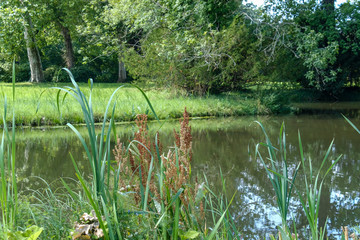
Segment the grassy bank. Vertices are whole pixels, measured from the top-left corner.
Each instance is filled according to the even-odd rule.
[[[287,88],[265,85],[261,87],[248,86],[245,90],[236,92],[229,92],[216,95],[194,96],[177,89],[141,86],[153,105],[157,114],[160,119],[172,119],[181,117],[183,109],[187,107],[190,117],[210,117],[256,115],[264,115],[294,112],[298,106],[291,103],[317,102],[323,100],[318,93],[297,88]],[[67,86],[71,83],[44,83],[40,84],[22,83],[16,83],[16,93],[17,97],[15,103],[17,107],[16,124],[25,126],[64,125],[69,122],[75,124],[84,123],[78,103],[72,98],[68,96],[64,99],[64,93],[59,94],[60,112],[57,106],[57,96],[58,90],[51,88]],[[134,121],[136,114],[149,113],[149,120],[155,119],[140,91],[135,87],[128,85],[118,91],[115,98],[117,102],[114,118],[116,122]],[[94,84],[92,97],[95,122],[101,122],[103,113],[111,95],[121,84],[104,83],[106,84]],[[0,83],[0,112],[3,112],[4,96],[8,96],[8,107],[11,112],[12,88],[11,83]],[[331,101],[348,100],[356,101],[360,100],[356,98],[358,91],[353,89],[344,90],[344,97]],[[89,92],[89,84],[81,83],[80,87],[87,96]],[[10,122],[10,117],[6,120]]]
[[[252,90],[240,92],[227,93],[218,95],[198,96],[189,96],[177,90],[171,89],[160,89],[145,87],[144,90],[149,98],[154,107],[157,114],[160,119],[169,119],[181,117],[184,107],[186,106],[191,117],[231,116],[254,115],[261,115],[281,112],[283,109],[275,94],[259,94]],[[72,98],[68,96],[64,99],[64,92],[59,96],[60,104],[60,113],[57,107],[57,96],[58,90],[49,88],[66,86],[70,84],[42,84],[16,83],[16,99],[17,113],[15,121],[17,125],[30,125],[34,126],[43,125],[63,125],[67,123],[83,123],[82,113],[77,102]],[[114,119],[118,122],[123,121],[133,121],[137,114],[149,112],[149,119],[154,119],[140,91],[134,87],[127,86],[118,91],[115,98],[117,102]],[[93,91],[93,105],[95,121],[101,122],[103,113],[109,98],[113,91],[121,85],[119,84],[95,84]],[[11,98],[11,84],[0,83],[0,94],[5,95]],[[88,95],[88,84],[80,84],[81,89]],[[9,111],[11,111],[11,99],[8,99],[9,105]],[[2,97],[0,101],[0,106],[4,106]],[[3,107],[0,107],[0,112],[3,112]]]

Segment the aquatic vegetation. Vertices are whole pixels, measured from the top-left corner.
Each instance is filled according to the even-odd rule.
[[[260,122],[257,122],[261,127],[266,139],[266,143],[256,145],[256,155],[261,161],[264,166],[275,192],[278,207],[282,220],[282,224],[286,231],[288,230],[286,220],[287,222],[288,211],[291,195],[298,170],[298,166],[293,174],[292,178],[290,178],[289,173],[290,172],[287,159],[287,150],[286,141],[285,128],[284,124],[282,124],[279,135],[279,147],[275,148],[271,142],[263,126]],[[261,145],[265,146],[268,151],[268,158],[270,162],[270,167],[267,167],[267,165],[259,149]]]
[[[4,232],[11,231],[15,228],[16,224],[16,219],[18,204],[18,199],[17,182],[15,168],[15,150],[16,146],[15,135],[15,129],[14,125],[15,119],[15,112],[13,107],[13,123],[12,121],[13,126],[12,130],[11,135],[9,134],[8,127],[5,120],[3,126],[3,131],[1,139],[0,148],[0,175],[1,179],[0,192],[1,218],[2,219],[1,226],[1,231]],[[14,103],[15,99],[15,60],[13,63],[12,85],[13,83],[12,92],[12,99]],[[6,119],[7,113],[7,100],[5,96],[4,103],[4,108],[3,119]]]
[[[110,142],[112,133],[116,136],[114,124],[114,113],[117,105],[113,101],[116,92],[124,86],[119,87],[112,93],[105,111],[100,135],[95,134],[95,127],[94,114],[92,106],[92,94],[93,82],[89,82],[90,90],[88,100],[77,84],[70,71],[67,70],[74,87],[55,88],[75,98],[81,106],[89,136],[89,143],[86,143],[79,131],[71,124],[67,124],[75,133],[82,143],[91,167],[93,175],[90,183],[83,177],[76,164],[76,160],[72,158],[73,163],[76,170],[76,174],[98,220],[105,239],[122,239],[128,236],[140,236],[168,238],[176,239],[180,236],[184,237],[201,235],[209,239],[219,236],[226,236],[232,238],[239,238],[234,224],[228,212],[230,202],[221,197],[220,209],[216,209],[212,201],[215,195],[206,200],[205,192],[211,190],[207,187],[202,185],[190,184],[191,167],[189,163],[191,159],[191,129],[188,125],[189,121],[189,116],[185,110],[180,133],[175,135],[176,143],[174,150],[165,155],[161,153],[157,136],[155,137],[154,152],[151,151],[146,129],[147,116],[141,114],[137,118],[137,124],[140,130],[135,134],[135,138],[130,143],[125,152],[121,144],[115,149],[118,165],[113,167],[110,155]],[[214,225],[211,231],[201,223],[196,213],[206,211],[202,202],[204,198],[206,203],[210,202],[208,211],[212,213]],[[125,205],[127,196],[132,192],[122,193],[120,190],[129,185],[136,194],[134,199],[135,203],[129,202]],[[155,118],[158,118],[149,100],[143,91],[139,88]],[[124,222],[132,222],[132,218],[138,218],[138,224],[131,224],[130,231],[123,227]],[[70,195],[76,195],[63,180],[64,185],[68,190]],[[123,179],[125,173],[131,173],[129,182]],[[111,111],[111,117],[108,119],[108,111]],[[130,163],[126,167],[126,162]]]
[[[341,155],[332,161],[329,160],[329,156],[333,145],[333,140],[330,144],[319,168],[315,173],[311,157],[305,158],[300,132],[298,134],[299,149],[301,162],[295,167],[293,167],[293,177],[289,176],[290,169],[286,157],[287,153],[285,128],[284,124],[282,125],[278,139],[279,147],[275,147],[271,142],[262,124],[258,122],[264,133],[266,139],[266,143],[258,144],[256,147],[256,152],[265,168],[268,176],[273,186],[276,195],[278,207],[282,220],[282,225],[279,229],[279,238],[292,239],[297,239],[297,235],[295,223],[294,224],[294,233],[291,233],[290,228],[287,223],[287,215],[291,197],[292,190],[295,189],[303,210],[306,216],[310,230],[309,239],[315,240],[324,239],[325,237],[325,233],[326,221],[324,226],[318,226],[320,201],[321,193],[325,178],[342,157]],[[300,166],[302,166],[304,179],[305,194],[302,194],[295,184],[295,180]],[[268,151],[268,159],[270,162],[270,167],[267,166],[259,150],[260,144],[266,147]],[[330,163],[328,168],[324,167]],[[323,173],[323,168],[325,168],[325,173]]]

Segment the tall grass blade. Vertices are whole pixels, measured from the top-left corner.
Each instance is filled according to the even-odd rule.
[[[180,195],[184,190],[183,188],[180,188],[177,193],[173,196],[170,202],[164,212],[159,219],[155,225],[155,229],[160,224],[162,220],[165,216],[167,212],[172,206],[174,202],[178,199]]]
[[[342,115],[349,124],[353,127],[355,131],[358,131],[356,132],[360,134],[360,130],[346,117],[342,114]]]
[[[280,146],[278,150],[273,146],[268,136],[264,127],[261,123],[256,121],[256,122],[261,128],[265,136],[266,143],[257,144],[255,154],[260,160],[264,166],[266,172],[273,186],[277,199],[277,203],[282,220],[284,226],[286,226],[287,217],[290,199],[293,188],[293,184],[296,178],[298,167],[293,176],[293,180],[289,182],[288,169],[286,158],[286,148],[285,127],[283,123],[280,129],[279,136],[279,144]],[[267,149],[269,154],[268,158],[270,162],[270,168],[266,164],[259,149],[260,146],[265,146]],[[280,154],[280,158],[277,157],[277,152]]]
[[[236,192],[235,192],[230,201],[225,210],[218,221],[217,222],[210,234],[206,239],[209,240],[213,239],[217,233],[217,232],[219,228],[222,223],[225,216],[228,211],[229,208],[232,202],[233,201],[236,194]]]
[[[101,196],[101,201],[104,211],[103,211],[105,216],[105,220],[106,219],[109,232],[109,235],[110,239],[114,239],[114,240],[116,239],[114,235],[113,230],[117,229],[112,226],[112,222],[108,213],[108,211],[106,205],[106,204],[103,198]],[[105,232],[106,231],[103,227],[103,231]]]
[[[101,211],[97,202],[98,201],[94,201],[94,200],[91,193],[86,184],[84,179],[81,175],[81,174],[73,157],[70,152],[70,156],[76,172],[76,175],[80,182],[83,189],[84,190],[87,197],[96,214],[97,217],[101,228],[103,230],[105,239],[109,239],[109,236],[107,232],[106,231],[105,225],[102,219]]]
[[[173,232],[173,239],[178,239],[179,225],[180,206],[180,200],[178,197],[175,202],[175,213],[174,217]]]
[[[297,191],[301,204],[307,218],[311,233],[311,240],[320,240],[324,239],[325,235],[325,231],[321,230],[321,227],[319,231],[318,220],[322,188],[325,178],[337,162],[341,159],[341,155],[336,159],[326,171],[320,182],[320,178],[321,170],[325,165],[330,154],[334,140],[330,144],[328,149],[323,159],[314,180],[313,171],[311,157],[308,161],[308,165],[306,168],[301,138],[300,133],[298,133],[299,145],[300,154],[301,158],[301,162],[304,172],[305,194],[305,199],[297,189]],[[326,227],[326,221],[324,227]]]
[[[135,85],[130,85],[138,89],[142,94],[148,104],[156,119],[159,120],[159,119],[150,101],[145,93],[142,89]]]

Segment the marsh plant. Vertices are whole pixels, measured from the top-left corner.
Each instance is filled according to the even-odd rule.
[[[329,158],[333,144],[333,140],[330,144],[325,155],[322,160],[319,168],[315,171],[311,157],[305,157],[301,137],[298,131],[298,136],[300,159],[300,163],[294,166],[290,166],[287,155],[286,136],[284,123],[281,127],[278,140],[279,146],[277,147],[273,145],[268,136],[263,125],[258,122],[265,136],[265,143],[261,143],[256,146],[256,154],[264,166],[268,176],[271,182],[276,195],[276,200],[282,221],[282,225],[279,229],[279,239],[298,239],[295,221],[293,224],[293,232],[291,232],[288,223],[288,217],[290,201],[293,196],[292,195],[294,188],[303,210],[307,219],[310,232],[307,237],[312,240],[321,240],[325,238],[326,222],[324,226],[318,226],[319,220],[319,212],[321,192],[326,177],[334,166],[340,160],[341,155],[332,161]],[[301,192],[299,188],[294,184],[300,167],[303,171],[303,180],[305,189],[305,193]],[[264,159],[260,151],[260,146],[264,146],[268,152],[268,157]],[[293,173],[290,176],[291,169]],[[269,163],[265,162],[266,159]],[[275,239],[274,235],[272,238]]]
[[[89,80],[90,91],[87,97],[82,91],[69,70],[65,69],[68,73],[72,83],[73,87],[55,88],[59,90],[57,99],[58,107],[61,92],[65,93],[63,98],[69,95],[77,100],[82,110],[89,136],[89,141],[85,141],[83,137],[73,125],[68,124],[78,137],[84,148],[92,170],[92,177],[89,182],[79,170],[75,159],[71,157],[75,168],[76,174],[92,208],[103,232],[105,239],[145,239],[149,238],[174,239],[192,239],[196,238],[207,239],[219,238],[226,239],[238,239],[240,235],[237,230],[229,212],[229,207],[234,197],[229,202],[226,198],[225,187],[222,193],[216,194],[209,188],[206,181],[200,184],[191,177],[192,140],[188,114],[185,109],[179,133],[175,133],[174,140],[175,146],[166,153],[162,153],[162,149],[157,133],[152,142],[147,130],[147,115],[138,115],[136,121],[139,130],[135,134],[134,139],[127,145],[118,142],[114,150],[115,160],[111,158],[110,142],[116,135],[114,116],[116,108],[115,93],[124,86],[116,89],[110,97],[105,112],[99,134],[96,133],[92,103],[92,96],[93,82]],[[148,105],[154,118],[159,119],[146,95],[140,88],[133,86],[140,91]],[[75,192],[63,181],[64,185],[75,200],[77,199]],[[206,213],[211,215],[211,221],[207,222]]]
[[[0,174],[1,180],[0,193],[1,215],[2,220],[1,224],[2,232],[6,232],[8,230],[13,230],[16,224],[16,217],[18,202],[17,182],[15,168],[15,127],[13,126],[12,130],[11,135],[9,134],[8,127],[5,120],[7,115],[7,100],[5,96],[4,106],[3,121],[3,130],[0,145]],[[13,104],[15,100],[15,65],[13,62]],[[13,124],[15,121],[15,113],[13,109]]]
[[[34,225],[27,228],[17,229],[17,222],[19,215],[19,205],[16,173],[15,168],[16,159],[15,158],[16,143],[15,134],[15,71],[15,60],[13,61],[12,76],[12,120],[11,124],[12,129],[10,133],[6,120],[8,108],[6,95],[4,98],[3,128],[2,135],[0,142],[0,183],[1,181],[0,190],[1,222],[0,223],[0,239],[20,239],[32,239],[36,240],[41,233],[43,229]]]
[[[167,238],[171,237],[175,240],[179,236],[187,239],[190,235],[195,237],[206,230],[201,228],[205,219],[204,204],[204,198],[206,191],[203,184],[199,184],[196,180],[192,182],[191,177],[192,142],[191,129],[189,125],[189,116],[185,108],[182,120],[180,122],[181,127],[179,133],[174,130],[174,138],[175,146],[166,153],[161,154],[162,146],[156,133],[155,141],[151,141],[147,128],[147,115],[138,115],[136,122],[138,129],[134,136],[133,145],[128,151],[119,140],[114,150],[115,158],[122,170],[120,176],[120,189],[124,194],[132,192],[132,196],[133,202],[145,211],[147,210],[152,212],[151,216],[154,226],[158,233],[163,238]],[[144,196],[144,188],[149,189],[150,197]],[[152,156],[156,156],[156,161],[154,161]]]

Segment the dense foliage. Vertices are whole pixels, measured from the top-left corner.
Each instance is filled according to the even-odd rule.
[[[155,1],[145,0],[74,1],[68,0],[8,0],[0,2],[0,81],[10,81],[11,59],[16,58],[17,63],[18,81],[65,81],[67,76],[59,74],[58,70],[64,67],[70,68],[78,80],[85,81],[91,76],[97,82],[120,82],[132,80],[148,81],[167,86],[175,86],[183,88],[192,93],[219,92],[243,88],[246,83],[277,82],[300,83],[303,87],[310,88],[335,97],[345,86],[357,86],[359,82],[359,72],[357,68],[360,58],[359,28],[360,22],[360,2],[351,0],[336,6],[334,0],[317,1],[313,0],[300,1],[268,0],[264,7],[259,8],[240,0],[176,0],[171,1],[159,0]]]

